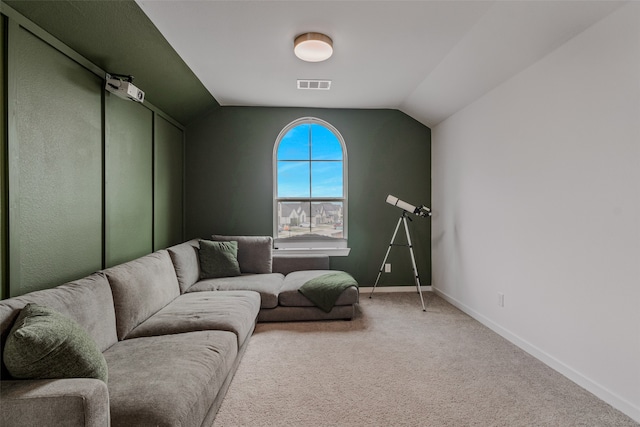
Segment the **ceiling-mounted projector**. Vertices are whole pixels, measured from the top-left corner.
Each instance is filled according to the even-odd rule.
[[[113,74],[107,73],[105,77],[106,82],[105,89],[110,92],[123,99],[130,100],[142,103],[144,100],[145,93],[134,85],[132,84],[133,76]]]

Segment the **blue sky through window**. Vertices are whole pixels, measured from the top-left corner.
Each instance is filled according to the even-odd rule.
[[[309,168],[310,164],[308,161],[278,161],[278,197],[310,197],[310,189],[309,180],[310,172]]]
[[[338,198],[343,197],[343,156],[342,145],[334,133],[329,129],[319,124],[312,124],[306,123],[293,127],[282,138],[278,147],[277,156],[277,165],[278,197],[285,198],[312,197],[319,198]]]
[[[312,134],[312,147],[311,160],[342,160],[342,148],[340,143],[336,136],[330,130],[323,126],[318,124],[311,124]]]
[[[342,169],[343,171],[342,161],[330,162],[312,162],[311,173],[311,197],[343,197],[343,180]]]
[[[277,158],[279,160],[308,160],[310,144],[309,136],[310,124],[301,124],[289,130],[281,140],[278,147]]]

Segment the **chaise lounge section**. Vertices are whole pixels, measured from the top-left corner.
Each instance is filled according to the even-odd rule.
[[[196,239],[168,248],[176,271],[181,290],[186,293],[206,291],[252,290],[261,294],[261,304],[258,321],[263,322],[352,319],[354,314],[354,306],[359,300],[359,293],[357,285],[347,287],[338,297],[333,308],[328,312],[323,311],[299,291],[300,287],[310,280],[330,273],[328,255],[282,255],[274,254],[272,249],[273,241],[270,236],[231,236],[213,235],[212,241],[238,241],[238,253],[237,257],[241,274],[237,276],[206,279],[201,279],[199,253],[200,239]]]

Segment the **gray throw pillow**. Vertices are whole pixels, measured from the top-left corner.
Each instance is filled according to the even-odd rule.
[[[217,242],[206,240],[200,240],[199,258],[200,264],[200,279],[205,279],[225,277],[239,276],[241,273],[237,258],[238,246],[237,241],[222,242]]]
[[[95,378],[107,382],[108,376],[108,370],[106,362],[96,343],[82,327],[73,320],[47,307],[31,303],[23,308],[17,318],[9,334],[4,347],[3,358],[8,371],[14,378],[23,379],[86,378]]]

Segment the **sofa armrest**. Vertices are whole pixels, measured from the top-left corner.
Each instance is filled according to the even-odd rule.
[[[274,273],[280,273],[285,275],[295,271],[310,270],[329,270],[329,256],[321,254],[297,255],[278,254],[274,251],[272,263],[272,269]]]
[[[102,380],[82,378],[33,380],[6,380],[0,381],[0,423],[3,427],[16,426],[61,426],[106,427],[110,426],[109,398],[107,385]]]

